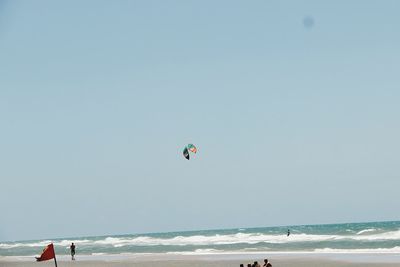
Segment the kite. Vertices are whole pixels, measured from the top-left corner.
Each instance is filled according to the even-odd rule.
[[[190,152],[195,153],[197,152],[197,148],[192,144],[188,144],[188,146],[187,147]]]
[[[190,159],[189,152],[186,146],[183,151],[184,158],[185,157],[188,161]]]
[[[192,144],[188,144],[184,149],[183,151],[183,155],[188,161],[190,158],[190,156],[189,151],[193,153],[196,153],[197,152],[197,148]]]

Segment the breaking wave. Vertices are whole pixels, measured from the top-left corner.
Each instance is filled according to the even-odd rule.
[[[48,240],[29,243],[20,242],[18,243],[0,243],[0,249],[9,249],[21,247],[43,247],[52,241],[56,246],[67,247],[73,242],[81,247],[86,246],[111,246],[117,248],[127,246],[196,246],[219,245],[248,244],[256,244],[260,243],[279,244],[303,242],[311,242],[334,241],[346,240],[361,241],[383,241],[396,240],[400,241],[400,230],[378,233],[374,233],[377,229],[366,229],[351,235],[305,234],[306,233],[293,234],[288,237],[282,234],[276,235],[257,233],[244,233],[240,232],[235,234],[228,234],[222,235],[218,234],[209,236],[205,235],[182,236],[181,235],[170,238],[160,238],[147,236],[125,237],[108,237],[97,240],[83,239],[85,240],[68,240],[54,241]]]
[[[397,247],[389,248],[384,248],[364,249],[335,249],[331,248],[315,249],[314,252],[321,253],[400,253],[400,246],[395,246]]]
[[[69,247],[72,242],[76,244],[79,255],[91,255],[95,257],[101,257],[102,255],[143,254],[161,253],[168,254],[228,254],[243,253],[247,254],[268,252],[269,253],[356,253],[385,253],[400,252],[400,222],[380,222],[376,223],[365,223],[325,225],[312,225],[285,227],[253,228],[244,228],[216,230],[132,235],[105,236],[39,240],[33,241],[0,242],[0,256],[19,256],[36,255],[41,252],[44,247],[50,243],[54,244],[58,254],[69,255]],[[286,236],[288,227],[292,235]]]

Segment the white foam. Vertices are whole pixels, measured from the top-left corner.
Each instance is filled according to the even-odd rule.
[[[256,255],[263,254],[261,255],[269,254],[267,255],[278,254],[396,254],[400,253],[400,247],[396,246],[398,247],[388,248],[362,249],[340,249],[326,248],[310,250],[290,251],[270,251],[266,250],[258,251],[245,251],[241,250],[235,251],[211,250],[200,250],[190,251],[172,252],[166,254],[181,255]]]
[[[102,240],[94,241],[95,244],[100,245],[110,245],[115,247],[132,246],[143,246],[166,245],[181,246],[192,245],[196,246],[201,245],[226,245],[243,243],[244,244],[270,243],[277,244],[303,242],[339,241],[342,240],[370,241],[400,240],[400,230],[396,231],[382,233],[366,235],[359,234],[351,235],[320,235],[298,234],[293,234],[288,237],[285,235],[269,235],[258,233],[241,233],[226,235],[220,235],[206,236],[202,235],[186,236],[178,236],[171,238],[155,238],[146,236],[134,237],[131,238],[127,237],[114,238],[116,237],[108,237]],[[364,233],[368,233],[365,230]]]
[[[212,249],[197,249],[194,251],[188,251],[172,252],[168,252],[165,254],[176,255],[210,255],[214,254],[218,255],[222,254],[226,254],[227,252],[222,250]]]
[[[48,240],[44,240],[42,241],[35,242],[29,243],[0,243],[0,249],[25,248],[34,247],[44,247],[51,243],[52,243],[56,246],[60,246],[69,247],[73,241],[76,244],[80,244],[80,245],[93,243],[93,241],[89,240],[68,240],[56,241]]]
[[[48,245],[48,244],[52,242],[53,241],[47,240],[43,240],[45,241],[41,241],[33,243],[0,243],[0,248],[5,249],[9,249],[23,247],[44,247]]]
[[[357,234],[341,235],[325,235],[307,234],[303,233],[297,234],[292,233],[288,238],[286,235],[273,235],[258,233],[244,233],[240,232],[235,234],[204,236],[206,235],[181,236],[177,236],[170,238],[159,238],[147,236],[127,237],[109,237],[99,240],[68,240],[54,241],[48,240],[29,243],[0,243],[0,249],[8,249],[24,247],[44,247],[53,241],[54,245],[68,248],[71,243],[73,242],[82,247],[110,246],[114,247],[135,246],[155,246],[159,245],[170,246],[185,246],[190,245],[195,246],[218,245],[245,244],[258,244],[263,243],[282,244],[287,243],[310,242],[337,241],[343,240],[366,241],[373,241],[400,240],[400,230],[380,233],[376,233],[376,229],[371,229],[360,230]]]
[[[397,247],[389,248],[385,248],[365,249],[335,249],[331,248],[315,249],[314,252],[321,253],[400,253],[400,248],[398,245]]]
[[[357,231],[357,235],[360,235],[366,233],[374,232],[378,230],[379,229],[371,228],[369,229],[362,230],[358,232]]]

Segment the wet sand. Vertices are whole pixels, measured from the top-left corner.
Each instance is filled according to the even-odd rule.
[[[261,265],[264,257],[257,255],[206,255],[196,256],[174,255],[156,255],[150,255],[130,256],[119,255],[111,256],[110,255],[104,256],[77,256],[77,261],[71,261],[68,256],[58,256],[58,267],[70,266],[79,267],[121,267],[125,266],[132,267],[205,267],[238,267],[241,263],[246,264],[257,260]],[[400,267],[400,255],[394,254],[300,254],[278,254],[274,255],[262,255],[268,258],[274,267],[358,267],[376,267],[380,266],[385,267]],[[43,262],[35,262],[32,257],[0,257],[0,267],[51,267],[55,265],[53,260]]]

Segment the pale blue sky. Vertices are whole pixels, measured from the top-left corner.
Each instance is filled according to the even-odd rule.
[[[9,240],[221,228],[385,220],[399,220],[400,82],[400,1],[394,1],[62,1],[0,1],[0,157],[1,201],[0,240]],[[198,155],[188,162],[181,156],[183,146],[190,142],[198,146]],[[302,20],[313,17],[314,27],[306,28]]]

